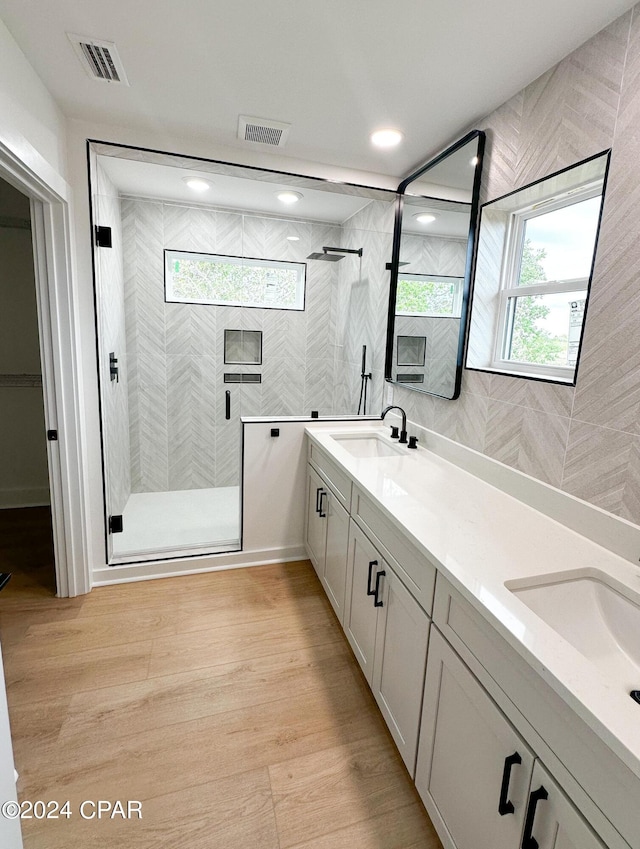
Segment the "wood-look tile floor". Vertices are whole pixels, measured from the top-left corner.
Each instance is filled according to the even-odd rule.
[[[0,571],[12,571],[13,578],[0,596],[0,628],[20,799],[70,801],[70,819],[23,821],[25,849],[153,849],[437,849],[441,846],[309,562],[301,562],[98,588],[76,600],[53,597],[53,567],[45,512],[0,510]],[[142,820],[83,820],[78,807],[83,800],[141,800]]]

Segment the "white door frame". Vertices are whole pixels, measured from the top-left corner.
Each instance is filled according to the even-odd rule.
[[[46,430],[57,430],[58,441],[46,441],[50,483],[57,593],[61,598],[90,592],[91,586],[88,564],[87,508],[83,472],[85,467],[82,441],[81,380],[78,353],[77,321],[71,271],[71,233],[68,185],[24,138],[3,139],[0,132],[0,177],[30,198],[38,318],[42,367]]]

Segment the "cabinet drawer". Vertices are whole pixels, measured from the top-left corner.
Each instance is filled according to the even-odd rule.
[[[328,457],[328,455],[311,442],[309,444],[309,461],[314,467],[323,479],[331,488],[342,505],[349,511],[351,502],[351,493],[352,485],[351,480],[346,473],[341,470],[335,462]]]
[[[354,486],[352,505],[352,515],[385,557],[393,561],[393,567],[412,594],[427,613],[432,612],[436,571],[433,564],[404,538],[391,522],[358,488]]]

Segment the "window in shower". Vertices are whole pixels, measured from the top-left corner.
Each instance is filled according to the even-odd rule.
[[[265,308],[303,311],[305,306],[306,263],[301,263],[263,259],[253,259],[234,256],[165,250],[165,301],[170,302]]]

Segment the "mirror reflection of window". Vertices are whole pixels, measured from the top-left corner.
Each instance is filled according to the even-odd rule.
[[[400,273],[398,277],[398,285],[396,299],[396,315],[419,316],[439,316],[460,317],[461,311],[464,278]]]
[[[575,379],[604,193],[609,153],[603,153],[482,207],[473,299],[467,367],[569,383]]]

